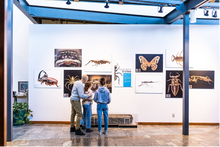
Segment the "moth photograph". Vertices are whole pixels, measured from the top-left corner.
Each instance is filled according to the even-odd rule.
[[[182,98],[183,96],[183,83],[182,85],[183,79],[183,72],[181,71],[177,71],[169,70],[171,71],[166,71],[166,93],[165,97],[168,98]]]
[[[135,71],[138,72],[163,72],[163,54],[136,54],[136,67]]]
[[[140,75],[136,75],[136,79],[135,90],[136,93],[140,93],[153,94],[162,94],[163,92],[163,75],[161,74],[146,74],[142,75],[142,74]]]
[[[34,87],[45,88],[60,88],[60,71],[58,70],[52,70],[43,69],[39,70],[34,70]]]
[[[202,89],[214,89],[214,71],[189,71],[189,87],[195,89],[193,88]]]
[[[88,81],[92,82],[92,89],[90,89],[94,92],[97,90],[100,85],[100,82],[99,82],[102,77],[104,77],[106,80],[105,88],[106,86],[109,90],[111,94],[112,92],[112,75],[86,75],[89,77]]]
[[[64,80],[62,81],[64,81],[63,85],[64,89],[64,93],[63,96],[66,97],[70,97],[71,95],[72,88],[75,82],[79,80],[81,80],[82,72],[81,70],[64,70],[64,77],[63,75]]]
[[[81,67],[82,65],[82,49],[55,49],[55,53],[54,57],[55,57],[54,63],[54,67]]]
[[[85,54],[84,59],[84,64],[85,62],[84,67],[85,71],[96,72],[96,71],[99,72],[110,72],[112,71],[111,66],[112,68],[112,58],[111,54]]]

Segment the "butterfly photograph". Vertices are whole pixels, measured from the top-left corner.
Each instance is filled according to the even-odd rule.
[[[163,54],[136,54],[136,67],[135,71],[138,72],[163,72]]]

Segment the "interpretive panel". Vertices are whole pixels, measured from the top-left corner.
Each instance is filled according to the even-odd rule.
[[[136,75],[136,82],[135,86],[136,90],[135,88],[136,93],[149,93],[162,94],[163,92],[163,74],[146,74],[142,75],[142,74],[139,75],[140,74]]]
[[[189,88],[206,89],[214,89],[214,71],[190,71],[189,74]]]
[[[54,58],[55,56],[54,65],[56,67],[81,67],[82,65],[82,49],[55,49],[55,54]]]
[[[82,71],[80,70],[64,70],[64,78],[63,76],[64,80],[63,86],[64,88],[64,92],[63,96],[66,97],[70,97],[71,95],[72,87],[73,87],[75,82],[81,79],[82,73]]]
[[[60,83],[61,85],[61,74],[60,70],[52,70],[43,69],[39,70],[34,70],[34,87],[43,88],[61,88]]]
[[[87,80],[92,82],[92,89],[90,89],[94,92],[97,90],[100,85],[100,80],[103,76],[106,80],[105,88],[106,86],[109,90],[111,94],[112,92],[112,75],[88,75],[89,79],[90,80]]]
[[[117,60],[115,61],[114,76],[114,81],[115,87],[131,87],[131,71],[132,67],[133,63],[132,65],[132,60]]]
[[[183,72],[181,71],[167,70],[166,73],[166,93],[165,97],[168,98],[182,98],[183,96],[183,88],[182,84],[183,80]]]
[[[85,63],[84,68],[85,71],[96,72],[111,72],[112,70],[112,55],[110,54],[85,54],[84,63]]]
[[[163,54],[136,54],[136,67],[135,71],[138,72],[163,72]]]

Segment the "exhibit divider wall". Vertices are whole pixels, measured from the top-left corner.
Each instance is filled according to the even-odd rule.
[[[30,25],[29,36],[28,72],[30,108],[33,112],[33,121],[69,121],[71,109],[70,104],[70,99],[71,89],[74,83],[84,74],[89,75],[89,79],[93,84],[94,92],[101,76],[106,77],[107,81],[106,86],[111,93],[112,102],[109,105],[109,114],[131,114],[137,116],[137,121],[140,122],[182,123],[182,65],[183,35],[182,25],[62,25],[40,25]],[[189,119],[190,123],[219,123],[219,64],[219,26],[199,25],[201,26],[190,26],[190,46],[189,51],[190,57],[189,61],[190,67],[189,112]],[[96,115],[96,103],[92,103],[92,113]],[[174,81],[179,83],[177,85],[173,84]]]

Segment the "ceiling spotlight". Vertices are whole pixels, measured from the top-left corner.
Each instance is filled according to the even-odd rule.
[[[67,0],[66,4],[69,5],[71,4],[70,0]]]
[[[109,8],[109,0],[106,0],[106,6],[105,4],[104,8]]]
[[[217,10],[213,9],[212,13],[212,17],[215,17],[216,19],[217,15]]]
[[[204,16],[209,16],[208,12],[209,14],[209,10],[205,9],[204,10]]]
[[[161,4],[158,8],[158,13],[163,13],[163,6]]]

